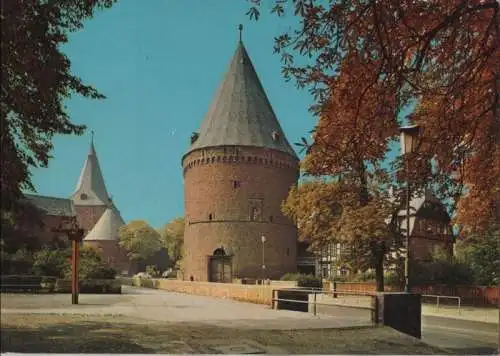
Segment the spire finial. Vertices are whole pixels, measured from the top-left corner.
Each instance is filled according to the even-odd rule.
[[[243,25],[241,24],[240,23],[238,27],[239,33],[239,41],[242,42],[242,37]]]
[[[94,130],[91,130],[91,143],[93,146],[94,142]]]

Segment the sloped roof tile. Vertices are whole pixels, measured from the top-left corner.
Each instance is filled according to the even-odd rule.
[[[99,220],[89,233],[85,236],[84,240],[86,241],[119,240],[119,230],[125,223],[117,209],[113,208],[107,208]]]
[[[34,205],[45,212],[48,215],[61,216],[65,216],[72,217],[76,215],[72,200],[66,198],[54,197],[32,194],[25,194],[25,197]]]
[[[243,43],[240,41],[223,80],[201,125],[199,136],[189,149],[188,153],[197,149],[221,146],[247,146],[269,148],[287,153],[298,160],[297,155],[287,140],[265,92]]]

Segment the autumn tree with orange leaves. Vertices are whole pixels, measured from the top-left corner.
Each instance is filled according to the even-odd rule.
[[[289,195],[282,205],[283,213],[297,223],[300,238],[312,240],[310,248],[314,251],[320,250],[331,244],[335,245],[340,242],[344,247],[337,259],[338,264],[346,265],[353,271],[375,269],[376,273],[377,289],[383,292],[384,288],[383,281],[384,261],[391,263],[396,262],[388,253],[397,251],[398,246],[396,240],[399,235],[396,226],[388,222],[395,210],[387,196],[378,194],[378,186],[369,183],[367,186],[368,202],[361,204],[359,197],[361,192],[359,188],[343,179],[332,180],[316,179],[306,181],[297,187],[292,188]]]
[[[433,183],[441,198],[450,198],[456,211],[455,221],[465,234],[494,228],[499,219],[500,175],[500,46],[500,3],[496,0],[341,0],[328,2],[315,0],[273,0],[270,11],[280,16],[295,15],[300,21],[297,27],[276,37],[274,50],[281,55],[284,64],[283,73],[286,79],[295,79],[298,86],[309,88],[317,102],[311,109],[319,116],[312,143],[307,145],[306,170],[313,175],[332,175],[345,174],[362,186],[368,175],[378,171],[389,144],[396,134],[398,126],[409,122],[422,127],[420,144],[416,153],[407,156],[412,192]],[[251,4],[248,14],[257,20],[264,5],[260,0],[248,0]],[[403,161],[395,161],[396,178],[401,184]],[[296,65],[296,57],[308,58],[307,65]],[[366,200],[361,189],[360,201]]]

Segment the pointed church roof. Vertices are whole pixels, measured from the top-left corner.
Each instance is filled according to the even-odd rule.
[[[113,208],[107,208],[99,220],[89,233],[85,236],[84,241],[91,241],[114,240],[119,241],[119,230],[125,223],[122,218],[118,210]]]
[[[241,39],[223,80],[202,123],[198,137],[189,149],[188,153],[193,150],[210,147],[233,145],[261,147],[278,150],[289,154],[298,160],[297,155],[287,140],[269,101],[248,54]]]
[[[100,167],[95,149],[92,134],[92,138],[88,155],[81,172],[75,191],[71,197],[75,205],[79,206],[86,205],[91,206],[106,205],[110,205],[110,198],[107,191],[102,173]]]

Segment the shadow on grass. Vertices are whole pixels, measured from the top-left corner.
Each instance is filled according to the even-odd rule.
[[[123,331],[115,328],[111,324],[94,322],[82,322],[67,324],[45,325],[38,328],[28,328],[2,327],[0,352],[38,353],[154,353],[155,351],[140,345],[130,340],[123,335]]]

